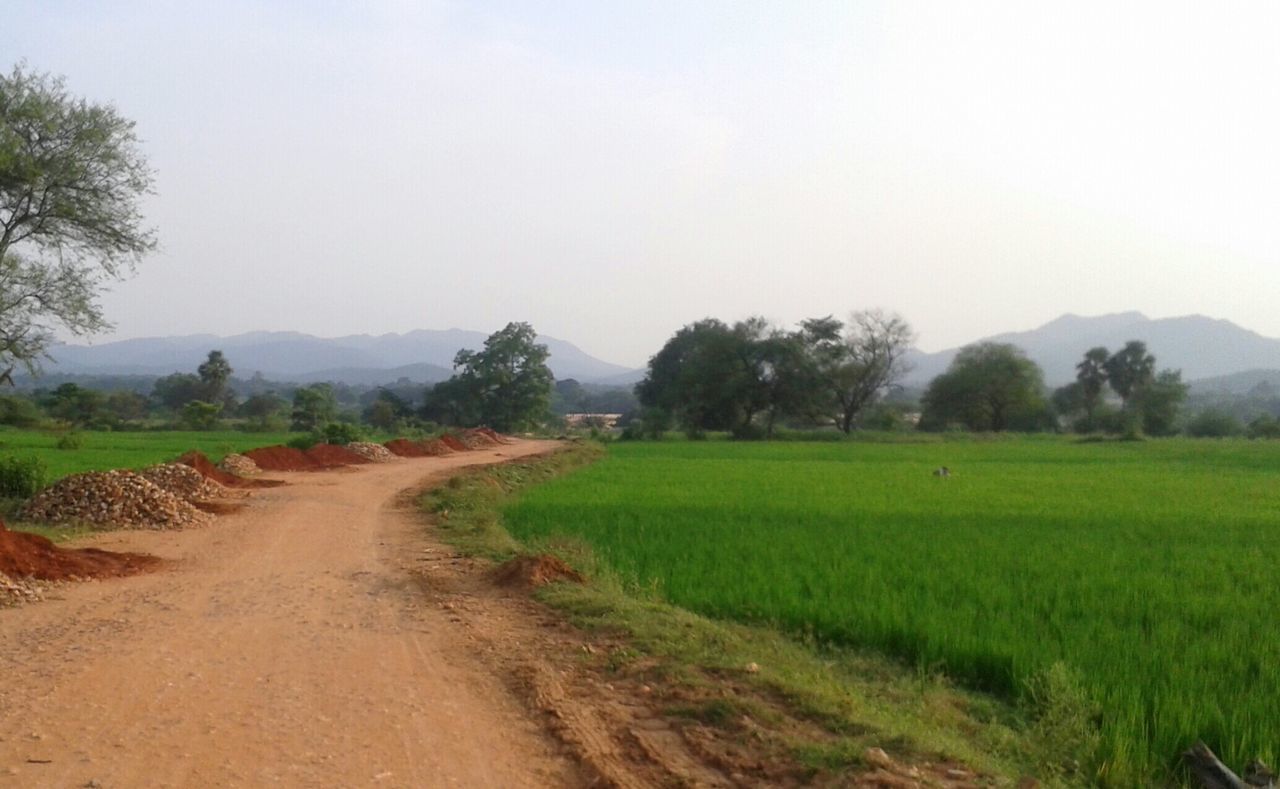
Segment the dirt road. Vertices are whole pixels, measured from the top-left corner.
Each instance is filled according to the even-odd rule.
[[[95,538],[98,547],[149,552],[173,561],[169,568],[153,575],[75,585],[55,590],[50,602],[0,612],[0,787],[281,786],[475,787],[576,786],[589,778],[495,672],[477,664],[450,611],[427,602],[409,567],[431,549],[397,493],[464,466],[546,451],[550,443],[528,441],[496,449],[310,474],[279,474],[290,486],[255,492],[247,509],[200,529],[163,533],[117,532]]]

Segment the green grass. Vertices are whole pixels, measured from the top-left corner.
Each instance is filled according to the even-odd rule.
[[[864,650],[801,642],[771,628],[710,619],[656,598],[652,590],[624,582],[576,539],[537,540],[532,546],[515,540],[504,527],[503,508],[530,489],[598,460],[603,448],[587,443],[546,456],[462,471],[445,485],[424,493],[419,503],[434,516],[436,532],[465,553],[501,560],[532,551],[556,553],[588,576],[587,584],[553,584],[538,591],[539,598],[567,615],[572,622],[613,646],[595,659],[604,673],[653,683],[655,703],[674,719],[696,720],[723,730],[729,739],[747,738],[758,757],[772,763],[780,758],[817,785],[841,785],[851,772],[863,771],[862,755],[867,747],[887,747],[898,758],[913,762],[958,759],[1004,786],[1062,760],[1062,728],[1050,720],[1043,738],[1028,737],[1024,712],[996,698],[958,688],[935,672],[922,672]],[[754,722],[744,727],[742,713]]]
[[[191,449],[202,451],[216,462],[225,454],[285,442],[297,433],[250,433],[234,431],[209,431],[81,432],[82,445],[75,449],[57,449],[58,434],[51,432],[0,428],[0,456],[37,456],[45,462],[52,480],[78,472],[124,468],[134,469],[172,460]]]
[[[1099,782],[1129,787],[1177,779],[1176,756],[1199,737],[1237,767],[1256,757],[1275,764],[1279,745],[1280,633],[1270,626],[1280,603],[1274,571],[1280,558],[1280,446],[1264,443],[1173,440],[1130,443],[1029,439],[925,443],[617,443],[601,463],[528,492],[505,511],[505,525],[520,541],[579,540],[634,588],[656,587],[662,599],[708,616],[778,628],[821,644],[871,648],[977,688],[1040,705],[1045,713],[1098,729],[1073,738]],[[1061,676],[1074,677],[1055,699],[1028,690],[1061,683]],[[948,465],[956,476],[942,481],[929,471]],[[1064,712],[1060,698],[1081,696]]]

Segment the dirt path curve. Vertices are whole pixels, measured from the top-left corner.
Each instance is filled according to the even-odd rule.
[[[423,551],[420,530],[396,503],[396,493],[458,468],[546,451],[553,443],[528,441],[494,449],[320,473],[280,475],[290,486],[256,492],[248,508],[205,528],[171,533],[118,532],[96,538],[97,546],[150,552],[174,561],[171,569],[144,577],[75,585],[56,590],[50,602],[0,612],[0,787],[285,786],[469,787],[576,786],[586,781],[576,764],[494,675],[473,661],[444,610],[427,603],[405,568],[405,555]]]

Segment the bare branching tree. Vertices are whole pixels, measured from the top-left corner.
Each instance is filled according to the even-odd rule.
[[[907,322],[899,316],[878,310],[863,310],[852,314],[846,324],[830,317],[803,321],[802,330],[822,395],[814,400],[816,418],[829,422],[847,434],[853,430],[863,412],[910,370],[906,357],[915,336]]]

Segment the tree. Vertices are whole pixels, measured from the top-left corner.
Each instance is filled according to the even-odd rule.
[[[0,74],[0,364],[12,370],[19,365],[36,374],[58,328],[79,336],[109,327],[95,298],[106,281],[122,279],[155,245],[154,232],[143,225],[139,201],[152,189],[153,175],[138,148],[133,124],[109,105],[92,104],[69,95],[61,78],[29,72],[20,63],[7,75]]]
[[[42,398],[41,404],[49,415],[83,427],[99,419],[105,398],[100,391],[84,388],[73,383],[64,383]]]
[[[217,427],[223,407],[221,403],[211,403],[198,400],[193,400],[184,406],[181,413],[182,424],[192,430],[212,430]]]
[[[858,417],[886,391],[900,380],[910,369],[905,356],[915,338],[911,328],[901,317],[878,310],[864,310],[852,314],[846,325],[830,316],[803,321],[801,331],[821,393],[814,401],[815,415],[848,434],[856,427]]]
[[[134,391],[124,390],[119,390],[106,395],[105,410],[118,422],[137,422],[146,418],[148,413],[148,403],[146,397]]]
[[[1042,429],[1046,426],[1048,415],[1043,396],[1043,375],[1039,367],[1014,345],[985,342],[962,348],[946,371],[932,380],[923,397],[922,428],[941,429],[958,422],[972,430],[991,431]]]
[[[1153,380],[1155,369],[1155,357],[1148,352],[1144,342],[1132,339],[1119,351],[1109,357],[1102,365],[1113,390],[1122,398],[1122,410],[1131,415],[1134,394]]]
[[[1162,371],[1132,395],[1137,413],[1140,414],[1142,429],[1146,434],[1156,436],[1173,434],[1176,430],[1176,424],[1179,408],[1187,396],[1188,386],[1182,381],[1180,370],[1162,370]]]
[[[477,393],[472,390],[471,384],[455,375],[448,380],[435,384],[426,392],[420,412],[424,419],[444,425],[476,425],[481,423]]]
[[[266,430],[270,428],[284,406],[284,401],[273,392],[259,392],[249,396],[239,408],[240,414],[246,418],[250,428],[256,430]]]
[[[646,377],[636,386],[636,394],[650,416],[645,420],[656,424],[667,420],[655,419],[655,411],[662,411],[672,417],[691,435],[699,435],[708,430],[729,430],[740,436],[752,435],[754,419],[762,412],[782,409],[780,398],[787,396],[786,381],[780,364],[787,353],[785,336],[769,327],[764,319],[755,317],[730,326],[716,319],[709,318],[687,325],[677,332],[650,361]]]
[[[745,410],[744,379],[740,355],[735,348],[739,339],[730,327],[717,319],[707,318],[682,327],[650,360],[645,378],[637,385],[636,392],[641,404],[651,412],[658,409],[669,415],[688,432],[696,434],[708,430],[729,430],[740,421],[739,413]]]
[[[462,397],[472,405],[467,408],[480,422],[500,431],[511,431],[530,426],[543,420],[547,416],[554,377],[546,364],[549,353],[546,346],[536,343],[536,332],[529,323],[513,322],[488,337],[481,351],[459,350],[454,361],[457,383],[445,388],[452,398]]]
[[[1107,383],[1108,375],[1106,367],[1110,354],[1107,348],[1098,345],[1086,352],[1082,361],[1076,365],[1079,403],[1085,414],[1085,430],[1094,430],[1097,425],[1097,411],[1102,402],[1102,392]]]
[[[292,420],[291,425],[292,429],[297,431],[312,432],[318,430],[335,418],[337,406],[332,386],[326,383],[322,383],[300,388],[294,392],[291,415]]]
[[[221,350],[211,350],[205,362],[199,365],[197,372],[202,385],[202,400],[213,403],[224,403],[228,398],[227,383],[233,371]]]
[[[186,373],[176,373],[157,379],[153,385],[152,398],[171,411],[178,412],[189,402],[199,399],[202,395],[203,383],[197,375]]]

